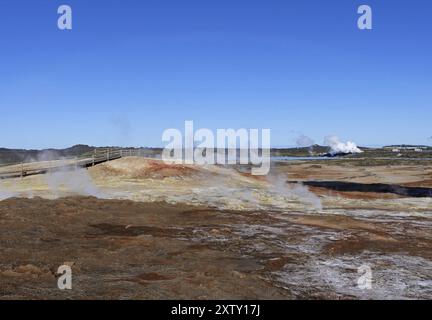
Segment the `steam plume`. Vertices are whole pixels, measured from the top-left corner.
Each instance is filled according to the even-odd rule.
[[[349,141],[345,142],[341,142],[337,136],[329,136],[325,138],[325,142],[323,142],[331,148],[331,149],[330,153],[334,154],[339,153],[362,153],[363,151],[357,147],[357,145],[353,142]]]

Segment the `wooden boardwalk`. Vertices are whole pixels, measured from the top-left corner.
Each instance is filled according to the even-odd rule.
[[[136,156],[140,155],[140,150],[136,149],[95,149],[91,157],[78,158],[80,157],[56,160],[32,162],[25,162],[0,166],[0,179],[4,179],[22,177],[33,175],[65,170],[73,170],[77,168],[84,168],[93,166],[105,162],[129,156]]]

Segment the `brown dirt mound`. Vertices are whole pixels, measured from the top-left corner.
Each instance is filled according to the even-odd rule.
[[[178,177],[182,177],[191,176],[201,173],[198,169],[191,166],[175,164],[167,164],[161,161],[157,161],[149,160],[148,163],[148,167],[138,170],[133,174],[134,178],[155,178]]]
[[[111,162],[99,165],[90,169],[98,175],[117,177],[125,177],[135,179],[145,179],[149,178],[156,179],[162,179],[170,177],[176,177],[180,178],[196,176],[203,172],[200,168],[190,165],[168,164],[160,160],[155,160],[142,158],[130,157],[131,158],[126,158],[115,160]]]

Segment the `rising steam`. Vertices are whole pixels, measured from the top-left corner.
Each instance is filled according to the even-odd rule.
[[[299,184],[291,185],[287,184],[287,178],[284,176],[270,176],[266,179],[270,182],[270,192],[278,194],[288,199],[294,199],[312,207],[315,210],[322,211],[322,204],[320,198],[309,190],[305,185]]]
[[[17,195],[17,194],[13,192],[8,190],[5,186],[3,182],[0,182],[0,201],[10,198],[18,196]]]
[[[44,179],[49,187],[50,191],[55,197],[59,197],[66,192],[78,195],[91,196],[102,198],[103,196],[96,186],[94,184],[87,170],[83,168],[77,168],[72,170],[63,170],[57,171],[50,173],[44,175]]]
[[[43,175],[39,176],[44,186],[39,191],[43,192],[46,187],[50,198],[54,197],[56,198],[69,195],[75,195],[92,196],[101,198],[105,197],[95,185],[87,170],[84,168],[70,166],[68,167],[58,167]],[[21,180],[17,179],[12,179],[8,180],[0,181],[0,201],[14,197],[32,198],[38,192],[34,192],[23,186]],[[35,162],[44,162],[56,160],[56,161],[69,160],[62,157],[53,150],[47,150],[40,153],[35,157],[27,157],[24,162],[28,163]]]
[[[330,152],[331,154],[344,153],[362,153],[363,151],[357,147],[357,145],[353,142],[349,141],[345,142],[341,142],[337,136],[329,136],[325,138],[325,142],[323,142],[331,148]]]

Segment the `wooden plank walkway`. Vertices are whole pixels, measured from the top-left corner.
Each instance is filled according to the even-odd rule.
[[[0,179],[4,179],[22,177],[33,175],[65,170],[73,170],[77,168],[84,168],[93,166],[102,163],[129,156],[136,156],[140,155],[140,150],[134,149],[119,149],[95,149],[92,156],[93,157],[54,160],[48,161],[32,162],[12,164],[3,166],[0,167]]]

